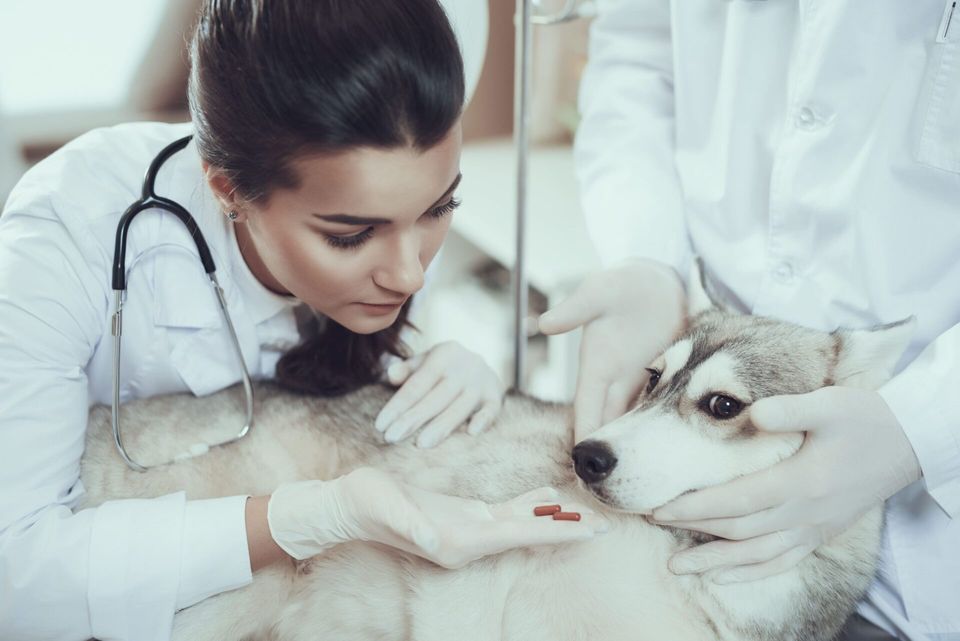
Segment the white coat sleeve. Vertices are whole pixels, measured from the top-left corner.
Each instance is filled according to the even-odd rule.
[[[591,28],[588,61],[580,87],[579,106],[582,118],[576,137],[574,152],[582,206],[591,237],[605,266],[636,256],[660,260],[686,275],[690,253],[680,186],[674,163],[674,115],[673,70],[669,3],[662,0],[600,0],[598,15]]]
[[[106,278],[92,273],[86,258],[58,219],[6,212],[0,222],[0,502],[0,639],[82,640],[87,638],[153,640],[169,639],[175,609],[251,581],[244,518],[245,496],[187,502],[183,492],[152,499],[115,501],[73,513],[84,492],[79,476],[89,404],[84,367],[96,346],[106,319]]]
[[[952,518],[960,517],[960,396],[957,392],[960,387],[960,323],[946,331],[928,345],[913,362],[880,389],[880,394],[898,419],[918,458],[927,491],[944,511]]]

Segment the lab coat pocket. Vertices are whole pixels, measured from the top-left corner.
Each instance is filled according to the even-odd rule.
[[[205,396],[242,381],[240,366],[227,327],[220,328],[204,329],[190,329],[172,328],[168,330],[173,342],[170,357],[171,362],[185,385],[197,396]],[[241,326],[237,328],[248,371],[255,376],[256,370],[250,371],[251,364],[260,356],[255,343],[251,344],[250,338]]]
[[[915,157],[918,162],[937,168],[960,173],[960,8],[951,0],[946,6],[934,40],[929,46],[928,61],[918,102],[918,130],[915,137]]]

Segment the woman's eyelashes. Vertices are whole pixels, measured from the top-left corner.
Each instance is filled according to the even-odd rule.
[[[456,210],[461,205],[461,201],[455,198],[452,198],[444,204],[437,207],[429,211],[427,214],[435,218],[442,218]]]
[[[357,248],[369,239],[373,234],[375,228],[371,226],[358,233],[347,236],[343,236],[324,234],[324,237],[331,246],[338,249],[348,249]]]
[[[323,235],[328,244],[337,249],[357,249],[373,236],[375,230],[375,226],[370,226],[355,234],[344,236],[324,233]],[[461,205],[461,201],[452,197],[449,201],[428,211],[424,215],[436,219],[441,219],[454,211]]]

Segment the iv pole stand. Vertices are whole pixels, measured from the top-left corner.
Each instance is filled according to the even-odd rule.
[[[515,302],[514,333],[514,389],[523,393],[526,383],[528,293],[528,286],[526,270],[526,237],[528,156],[529,152],[529,103],[531,90],[532,12],[532,0],[517,0],[517,11],[515,21],[516,42],[515,47],[514,128],[514,142],[516,150],[516,251],[513,273],[513,286]]]
[[[528,282],[526,270],[526,242],[528,199],[527,188],[529,149],[529,121],[530,115],[532,51],[532,28],[534,24],[546,26],[566,23],[577,19],[594,17],[596,13],[596,3],[566,0],[563,9],[552,15],[533,15],[532,8],[533,0],[517,0],[515,20],[514,125],[514,141],[516,152],[516,237],[515,258],[512,281],[515,304],[514,329],[514,389],[522,393],[526,385],[528,296]]]

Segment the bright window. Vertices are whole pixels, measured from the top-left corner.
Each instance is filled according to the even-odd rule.
[[[132,80],[153,37],[167,0],[0,0],[0,110],[10,115],[43,112],[69,111],[121,106],[127,96]]]

